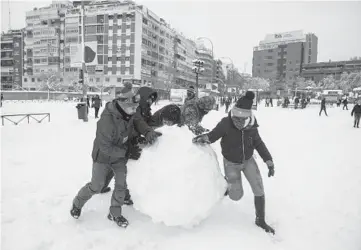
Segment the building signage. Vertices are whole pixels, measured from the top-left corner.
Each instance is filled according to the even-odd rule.
[[[305,35],[304,35],[302,30],[296,30],[298,31],[294,31],[281,33],[267,34],[264,40],[259,43],[260,46],[268,44],[278,43],[287,42],[292,42],[290,41],[298,42],[296,41],[304,42],[305,40]]]

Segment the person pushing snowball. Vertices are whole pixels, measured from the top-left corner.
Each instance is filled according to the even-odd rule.
[[[241,172],[243,172],[251,187],[254,195],[254,199],[256,214],[255,224],[263,229],[267,232],[275,234],[275,230],[265,222],[265,197],[264,188],[261,175],[253,155],[255,148],[259,154],[267,165],[269,170],[268,177],[274,176],[274,166],[272,157],[258,132],[258,126],[257,121],[251,110],[255,94],[248,90],[245,95],[238,100],[234,108],[229,112],[228,117],[223,118],[212,131],[206,134],[199,135],[193,138],[193,143],[213,143],[221,138],[221,145],[224,164],[224,170],[226,179],[228,183],[228,189],[226,193],[233,200],[237,201],[241,199],[244,193],[242,185],[242,179]]]

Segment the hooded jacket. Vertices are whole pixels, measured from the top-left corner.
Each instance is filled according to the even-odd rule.
[[[126,157],[128,136],[130,135],[133,129],[129,122],[130,116],[125,114],[117,104],[115,100],[106,104],[104,109],[98,122],[97,121],[96,137],[93,144],[92,157],[94,162],[110,164],[116,163],[120,160]]]
[[[262,158],[265,163],[268,160],[272,160],[272,157],[263,141],[258,132],[258,127],[257,121],[253,115],[249,124],[244,128],[240,130],[233,123],[231,117],[231,113],[229,113],[228,117],[224,117],[217,125],[212,131],[207,134],[210,142],[213,143],[221,137],[221,144],[222,154],[228,161],[236,163],[241,163],[251,158],[254,153],[255,148],[259,154]]]
[[[153,102],[157,99],[157,92],[152,89],[153,88],[147,87],[142,87],[138,90],[137,94],[140,98],[139,102],[139,106],[135,115],[134,116],[134,124],[135,128],[140,134],[144,135],[153,129],[147,124],[151,122],[151,116],[152,118],[151,110],[150,106],[147,101],[150,98],[152,98]]]

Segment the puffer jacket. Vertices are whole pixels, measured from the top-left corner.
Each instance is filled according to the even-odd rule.
[[[255,148],[259,154],[262,158],[265,163],[268,160],[272,160],[272,157],[263,141],[260,136],[258,132],[258,125],[255,117],[252,117],[250,124],[240,131],[234,124],[229,113],[228,117],[223,118],[212,131],[207,134],[210,142],[213,143],[221,137],[221,144],[222,154],[228,161],[236,163],[241,163],[251,158],[254,153]]]
[[[133,127],[129,121],[131,117],[125,113],[121,109],[117,104],[115,100],[107,103],[104,109],[98,122],[97,121],[96,137],[93,144],[92,157],[94,162],[110,164],[116,163],[125,158],[128,147],[127,143],[129,135],[132,133]]]

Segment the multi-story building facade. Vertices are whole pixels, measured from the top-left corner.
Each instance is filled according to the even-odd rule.
[[[64,66],[64,46],[65,14],[66,10],[72,6],[71,2],[67,1],[53,1],[50,6],[39,8],[35,8],[31,11],[26,12],[25,44],[24,53],[24,72],[23,83],[24,87],[32,89],[37,88],[41,85],[43,81],[55,75],[56,75],[60,82],[63,80]]]
[[[141,84],[147,84],[151,83],[155,88],[163,88],[173,80],[174,68],[174,41],[175,33],[165,21],[143,6],[139,6],[131,1],[120,2],[115,1],[92,2],[85,6],[85,46],[95,45],[96,62],[87,65],[87,71],[88,75],[87,79],[90,86],[116,86],[120,85],[125,81]],[[81,40],[81,27],[80,8],[76,7],[67,11],[66,18],[66,23],[65,42],[66,46],[65,65],[65,77],[72,78],[78,76],[77,67],[72,67],[71,47],[79,44]]]
[[[204,48],[197,48],[196,53],[197,59],[199,59],[203,61],[204,62],[203,66],[204,70],[199,76],[199,84],[213,83],[214,81],[215,72],[214,71],[216,63],[215,62],[212,55],[212,51],[209,50],[203,47]]]
[[[333,75],[334,79],[339,80],[343,72],[349,73],[354,72],[361,72],[361,60],[351,60],[349,61],[341,61],[312,63],[303,65],[302,70],[301,76],[308,80],[312,80],[317,83],[329,75]]]
[[[24,41],[23,30],[11,30],[6,33],[1,33],[1,90],[10,90],[15,88],[22,87],[23,63],[23,55]]]
[[[192,70],[193,64],[193,60],[197,58],[196,51],[196,44],[193,40],[188,39],[181,34],[177,32],[175,37],[174,44],[174,67],[176,68],[176,72],[174,77],[175,79],[175,83],[179,85],[184,86],[194,85],[196,80],[195,79],[195,74]]]
[[[295,81],[296,77],[300,75],[303,64],[313,63],[317,61],[317,48],[318,40],[316,36],[312,33],[304,35],[303,30],[295,31],[283,33],[271,34],[266,35],[265,39],[259,43],[259,46],[255,47],[253,53],[253,60],[252,75],[255,77],[260,77],[272,80],[287,82],[291,82]]]

